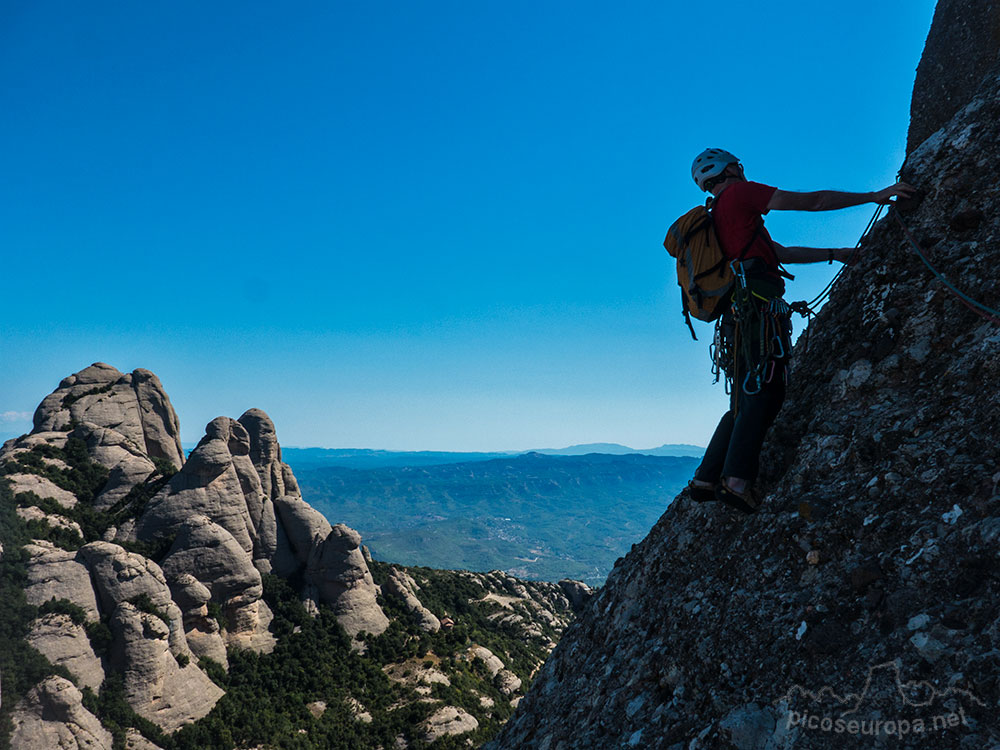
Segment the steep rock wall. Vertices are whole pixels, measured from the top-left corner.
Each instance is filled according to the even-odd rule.
[[[955,113],[973,98],[985,77],[995,65],[1000,47],[1000,5],[992,0],[945,0],[937,4],[933,22],[917,72],[911,104],[911,121],[907,139],[907,153],[911,152],[928,137],[947,123]]]
[[[999,742],[1000,655],[997,559],[1000,554],[1000,390],[1000,326],[973,314],[919,261],[894,217],[881,220],[863,246],[861,263],[843,278],[797,349],[788,400],[770,435],[763,462],[766,497],[762,512],[748,518],[717,504],[696,504],[682,492],[643,541],[615,566],[605,585],[566,633],[492,750],[569,750],[573,748],[786,748],[873,747],[873,741],[902,747],[985,748]],[[996,307],[1000,296],[1000,194],[994,168],[1000,156],[1000,70],[994,67],[977,91],[911,150],[903,176],[923,190],[923,199],[900,207],[900,215],[925,254],[967,295]],[[942,3],[935,21],[951,18],[956,3]],[[930,39],[948,39],[948,29],[937,29]],[[929,43],[928,55],[944,55]]]

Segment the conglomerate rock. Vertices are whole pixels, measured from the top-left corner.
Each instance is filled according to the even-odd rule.
[[[410,575],[396,567],[392,567],[387,581],[382,587],[382,592],[399,598],[407,609],[417,617],[421,629],[429,633],[439,632],[441,625],[440,620],[421,603],[417,595],[419,587]]]
[[[99,611],[90,573],[80,554],[59,548],[47,541],[38,540],[24,547],[27,557],[26,565],[27,581],[25,592],[28,603],[38,607],[51,599],[66,599],[82,608],[89,621],[98,621]]]
[[[260,541],[258,532],[264,511],[260,480],[249,457],[250,445],[248,432],[237,422],[227,417],[218,417],[208,424],[205,436],[190,455],[185,465],[149,503],[137,521],[133,534],[140,540],[149,541],[176,533],[193,515],[204,515],[226,530],[250,556],[254,556]]]
[[[377,591],[372,576],[360,550],[360,534],[341,523],[333,527],[323,542],[314,548],[306,567],[306,582],[316,593],[316,598],[330,606],[342,626],[351,637],[363,631],[376,635],[384,631],[390,623],[376,600]]]
[[[83,625],[74,623],[69,616],[61,614],[49,614],[35,620],[27,637],[27,643],[42,654],[54,665],[66,667],[75,677],[80,687],[86,686],[97,692],[105,677],[105,673],[101,661],[95,654]]]
[[[137,445],[116,429],[100,426],[90,422],[82,422],[68,436],[85,440],[89,457],[97,463],[109,469],[109,479],[95,500],[95,507],[101,511],[109,509],[126,496],[134,486],[146,480],[157,468],[143,448]]]
[[[111,733],[102,726],[97,718],[82,706],[82,692],[69,681],[59,676],[52,676],[43,681],[29,692],[15,708],[12,718],[13,728],[10,740],[12,748],[19,750],[112,750],[113,740]]]
[[[111,630],[114,637],[111,654],[112,666],[124,674],[125,697],[131,707],[140,715],[154,722],[165,731],[171,732],[206,715],[223,695],[223,690],[213,683],[186,653],[186,665],[182,667],[177,659],[180,654],[172,653],[170,641],[172,625],[162,620],[161,614],[143,611],[127,601],[116,607],[111,619]]]
[[[229,624],[225,637],[229,642],[247,647],[253,642],[256,650],[270,651],[274,642],[267,629],[271,619],[270,611],[261,599],[263,593],[261,575],[248,554],[225,528],[213,522],[206,516],[194,515],[181,527],[172,547],[162,562],[163,571],[168,581],[193,577],[207,588],[211,599],[220,604]],[[196,591],[191,585],[183,590],[190,596]],[[213,649],[214,643],[202,644]],[[196,576],[189,575],[189,571],[196,572]]]
[[[98,426],[111,428],[117,431],[152,458],[164,458],[179,468],[185,459],[180,443],[178,419],[158,378],[147,370],[138,369],[129,374],[123,374],[113,367],[103,363],[97,363],[64,379],[58,389],[44,399],[35,412],[33,432],[58,431],[71,424],[88,422]]]
[[[1000,555],[1000,388],[1000,323],[973,314],[918,257],[895,215],[881,220],[861,246],[859,262],[835,285],[830,299],[795,347],[789,392],[762,458],[763,509],[749,517],[716,503],[695,504],[685,490],[670,506],[647,536],[622,559],[562,638],[491,750],[563,750],[622,747],[674,750],[721,748],[852,748],[889,744],[903,748],[992,748],[1000,745],[1000,610],[996,560]],[[922,191],[922,199],[903,202],[895,210],[927,259],[968,297],[996,308],[1000,279],[1000,68],[994,66],[976,92],[951,111],[941,129],[913,137],[903,177]],[[937,70],[946,85],[955,51],[929,44],[922,67]],[[996,57],[1000,37],[986,27],[971,35],[981,46],[962,53]],[[967,6],[985,9],[987,4],[941,1],[934,24]],[[914,112],[935,110],[929,89],[917,88]],[[950,38],[946,28],[930,38]]]
[[[288,465],[282,462],[281,449],[277,439],[276,430],[272,421],[265,412],[259,409],[249,409],[238,420],[248,432],[251,447],[250,457],[259,474],[264,495],[272,500],[288,495],[301,497],[301,493],[293,473]]]
[[[985,77],[995,65],[1000,44],[1000,6],[992,0],[946,0],[937,3],[934,19],[916,75],[910,115],[911,119],[907,142],[907,152],[911,152],[933,133],[947,124],[954,115],[973,98]]]
[[[229,666],[225,644],[219,623],[209,612],[208,605],[212,598],[212,592],[194,576],[188,573],[179,573],[167,578],[174,599],[181,611],[189,649],[197,656],[209,658],[225,667]]]

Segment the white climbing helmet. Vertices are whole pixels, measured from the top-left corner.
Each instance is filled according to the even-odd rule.
[[[708,180],[721,174],[730,165],[739,163],[739,158],[729,152],[722,149],[708,148],[696,157],[692,165],[692,177],[700,189],[707,192],[705,185]]]

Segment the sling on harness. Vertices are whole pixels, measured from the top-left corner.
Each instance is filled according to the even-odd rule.
[[[791,306],[781,298],[781,288],[771,280],[752,275],[753,263],[733,261],[732,268],[736,281],[732,296],[731,313],[718,318],[711,352],[716,383],[724,374],[727,394],[739,387],[745,395],[754,395],[776,377],[781,377],[787,386],[788,370],[786,366],[791,354]]]

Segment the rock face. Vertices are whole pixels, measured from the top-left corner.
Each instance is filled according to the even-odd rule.
[[[260,556],[260,529],[264,509],[260,481],[249,458],[250,442],[246,430],[236,421],[227,417],[218,417],[206,426],[206,435],[191,454],[186,464],[151,501],[137,523],[133,533],[140,540],[149,541],[177,533],[185,522],[194,515],[203,515],[226,530],[248,554],[254,557]]]
[[[152,721],[166,731],[171,732],[207,714],[223,694],[222,689],[217,686],[190,660],[183,668],[178,661],[180,654],[171,649],[171,636],[175,631],[173,622],[165,623],[159,614],[142,611],[129,602],[122,602],[115,610],[111,620],[111,629],[114,639],[112,651],[112,665],[124,673],[126,699],[138,714]]]
[[[265,412],[259,409],[250,409],[239,418],[239,422],[248,432],[251,447],[250,458],[259,474],[264,495],[273,501],[287,495],[301,497],[297,482],[289,466],[282,462],[280,445],[277,440],[274,424]]]
[[[58,548],[49,542],[41,540],[25,546],[28,557],[26,566],[28,583],[25,590],[27,602],[38,607],[51,599],[66,599],[82,608],[89,622],[100,619],[94,590],[91,584],[90,573],[79,554]]]
[[[162,571],[154,562],[108,542],[93,542],[81,548],[80,555],[90,569],[103,611],[109,613],[112,635],[111,666],[124,675],[126,699],[136,712],[170,732],[207,714],[224,693],[192,661],[192,654],[187,643],[181,611],[174,602]]]
[[[907,140],[907,153],[911,152],[933,133],[944,125],[973,98],[986,76],[996,64],[1000,45],[1000,7],[992,0],[943,0],[936,5],[934,19],[917,72],[911,104],[911,122]]]
[[[117,430],[85,422],[76,427],[69,435],[85,441],[90,458],[109,469],[109,479],[95,500],[95,507],[101,511],[109,509],[126,496],[133,487],[147,479],[156,468],[153,462],[143,449]]]
[[[973,315],[915,257],[895,218],[881,221],[864,244],[860,264],[848,273],[795,349],[793,374],[785,406],[772,430],[762,462],[763,509],[749,518],[716,503],[697,504],[682,492],[642,542],[622,559],[561,640],[492,749],[634,747],[657,749],[870,747],[888,743],[906,747],[981,748],[998,746],[1000,582],[994,572],[1000,549],[1000,464],[996,434],[1000,411],[1000,325]],[[1000,71],[995,66],[975,92],[948,114],[918,85],[913,111],[929,113],[915,128],[904,178],[926,192],[920,205],[900,206],[900,214],[924,252],[964,294],[996,307],[1000,277],[1000,197],[995,166],[1000,156]],[[941,52],[930,41],[953,39],[952,30],[937,26],[967,6],[986,9],[988,4],[941,2],[922,67],[939,65],[940,84],[948,87],[954,48]],[[999,40],[986,25],[969,37],[988,41],[965,53],[995,59]],[[934,729],[935,716],[951,722],[951,730]],[[930,114],[949,118],[937,132]],[[964,62],[956,61],[955,75],[965,80]]]
[[[260,572],[254,566],[248,553],[225,528],[213,522],[206,516],[194,515],[181,527],[173,545],[161,565],[168,581],[181,582],[171,587],[181,592],[186,600],[199,597],[205,590],[210,595],[195,608],[199,612],[209,598],[220,604],[230,626],[227,632],[227,640],[234,645],[248,646],[250,642],[255,643],[258,650],[271,651],[273,640],[266,631],[271,618],[271,613],[261,598],[263,592]],[[192,575],[187,571],[196,571],[197,577]]]
[[[295,567],[303,566],[307,564],[314,548],[323,542],[331,532],[332,527],[325,517],[298,496],[284,496],[276,500],[277,512],[288,543],[295,560]]]
[[[149,457],[166,459],[176,467],[182,466],[184,459],[179,437],[179,421],[161,384],[153,373],[140,369],[126,375],[105,363],[95,363],[89,367],[64,379],[57,390],[43,400],[34,414],[34,432],[56,431],[72,423],[89,423],[102,427],[112,428],[143,450]]]
[[[429,743],[447,735],[457,735],[476,730],[479,725],[477,719],[462,709],[451,706],[444,706],[433,713],[423,724],[421,739]]]
[[[95,654],[83,626],[73,623],[68,615],[50,614],[35,621],[27,638],[28,644],[42,654],[54,665],[66,667],[76,678],[81,687],[86,686],[97,692],[106,676],[100,660]]]
[[[174,574],[168,582],[174,599],[181,611],[189,647],[196,656],[209,658],[226,667],[228,663],[226,644],[222,637],[220,625],[214,617],[210,616],[207,605],[212,596],[212,592],[192,575],[186,573]]]
[[[329,605],[348,634],[352,637],[363,631],[376,635],[388,628],[389,622],[376,600],[376,589],[373,578],[360,550],[360,534],[341,523],[333,527],[323,542],[314,548],[306,567],[306,582],[315,592],[319,600]]]
[[[102,726],[96,717],[82,706],[82,693],[68,680],[55,676],[47,679],[31,690],[16,707],[12,718],[14,727],[11,737],[11,748],[44,748],[54,750],[111,750],[113,742],[111,733]]]
[[[361,536],[344,525],[333,526],[302,499],[290,468],[282,462],[273,424],[262,410],[246,411],[239,421],[222,416],[214,420],[184,466],[151,501],[128,535],[144,541],[175,537],[164,566],[169,577],[192,572],[212,593],[213,599],[225,605],[231,629],[227,636],[231,644],[268,649],[274,644],[265,634],[271,614],[261,600],[261,571],[287,576],[302,570],[308,599],[329,604],[351,636],[363,630],[378,635],[389,625],[376,600],[376,587],[359,547]]]
[[[424,606],[417,597],[418,586],[412,578],[404,571],[394,567],[390,573],[387,582],[383,586],[383,593],[398,597],[407,609],[417,617],[421,629],[429,633],[439,632],[441,625],[440,620]]]

